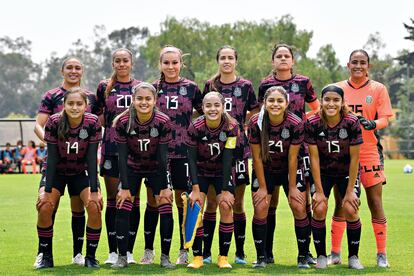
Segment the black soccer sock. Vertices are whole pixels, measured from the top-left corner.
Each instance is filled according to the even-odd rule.
[[[323,220],[317,220],[313,218],[311,223],[313,236],[314,244],[317,254],[318,257],[322,255],[322,256],[326,256],[326,224],[325,219]]]
[[[179,207],[177,207],[179,223],[179,227],[180,243],[180,250],[183,250],[184,248],[184,241],[182,228],[183,220],[183,208]]]
[[[267,219],[267,229],[266,234],[267,232],[265,246],[266,257],[273,257],[273,245],[274,235],[276,227],[276,208],[274,207],[269,207]]]
[[[140,220],[140,199],[136,197],[135,198],[133,204],[133,205],[130,216],[130,226],[129,233],[128,252],[133,253],[134,246],[138,229]]]
[[[312,235],[312,231],[311,226],[307,227],[308,232],[307,245],[308,251],[310,254],[310,246]],[[307,204],[306,207],[307,216],[309,221],[309,225],[310,225],[311,225],[312,219],[312,215],[311,204]]]
[[[147,204],[144,216],[144,229],[145,245],[145,249],[148,249],[153,250],[154,248],[154,241],[156,229],[158,222],[159,215],[158,208],[156,207],[151,207],[151,206]]]
[[[56,216],[57,210],[53,210],[52,217],[52,226],[54,224]]]
[[[204,249],[203,254],[204,258],[211,256],[211,248],[215,230],[216,224],[216,212],[208,213],[210,212],[204,212],[203,219],[203,223],[204,239],[203,237]]]
[[[305,219],[295,219],[295,232],[297,241],[298,251],[298,255],[304,257],[308,254],[309,250],[309,244],[308,239],[309,241],[308,232],[311,227],[310,226],[310,225],[308,217],[303,218]]]
[[[75,257],[78,253],[82,254],[83,243],[84,239],[85,231],[85,225],[86,221],[85,216],[85,211],[80,212],[76,212],[72,211],[72,217],[71,222],[73,241],[73,257]]]
[[[115,221],[116,227],[116,236],[118,251],[120,256],[126,256],[128,246],[129,234],[130,224],[129,226],[130,218],[130,214],[132,209],[133,203],[130,201],[125,200],[122,206],[123,207],[117,208],[116,219],[116,223]]]
[[[257,257],[257,261],[260,262],[260,261],[264,261],[266,257],[265,248],[266,235],[267,227],[266,222],[267,224],[267,218],[261,219],[254,217],[253,216],[252,226],[252,230],[255,248],[256,248]]]
[[[193,252],[193,256],[202,256],[202,247],[203,241],[204,231],[203,227],[199,227],[198,229],[197,227],[196,235],[193,244],[192,248]]]
[[[53,230],[53,225],[50,226],[45,228],[44,228],[37,226],[37,230],[39,241],[38,254],[41,253],[48,255],[52,255],[52,250]]]
[[[168,256],[169,256],[173,232],[174,224],[172,210],[172,205],[170,204],[163,204],[158,207],[158,209],[160,216],[160,231],[161,245],[161,249],[162,253]]]
[[[246,217],[245,213],[238,214],[234,213],[233,214],[234,226],[234,230],[236,249],[236,256],[240,257],[244,259],[245,254],[244,251],[245,236],[246,228]]]
[[[220,256],[228,256],[228,253],[231,242],[232,236],[234,229],[234,224],[232,223],[228,223],[220,222],[219,227],[219,252]]]
[[[349,254],[348,257],[355,256],[353,255],[358,256],[359,250],[360,241],[362,224],[361,223],[359,219],[357,221],[353,222],[351,222],[347,221],[347,230],[348,246],[348,250]]]
[[[105,215],[105,221],[107,232],[108,245],[109,249],[109,253],[116,252],[117,252],[117,245],[116,234],[115,223],[117,210],[116,207],[116,200],[114,199],[107,199],[107,205]]]
[[[86,229],[86,239],[87,243],[86,250],[86,256],[93,258],[95,258],[95,254],[97,249],[100,238],[101,230],[101,228],[97,229],[93,229],[87,226]]]

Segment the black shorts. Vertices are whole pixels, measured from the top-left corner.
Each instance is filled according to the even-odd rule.
[[[77,175],[66,176],[57,174],[55,182],[52,184],[52,188],[57,189],[62,197],[64,195],[66,184],[68,188],[68,192],[70,196],[78,196],[84,189],[89,187],[89,178],[87,175],[85,171]],[[40,183],[39,188],[46,186],[46,175],[42,174]],[[97,179],[98,188],[100,188],[99,178]]]
[[[127,174],[129,185],[129,189],[132,196],[136,195],[140,186],[142,182],[143,179],[144,181],[146,186],[151,188],[153,192],[153,195],[159,195],[160,191],[168,187],[167,179],[165,175],[163,177],[161,174],[155,173],[139,173],[129,168],[128,169],[128,176]]]
[[[272,195],[276,186],[282,186],[285,194],[287,197],[289,193],[289,180],[288,173],[272,173],[265,171],[265,178],[267,190],[268,194]],[[302,192],[306,191],[306,187],[304,181],[303,170],[298,168],[296,178],[296,186],[299,191]],[[259,188],[259,183],[253,169],[252,178],[252,189],[251,187],[252,192],[256,192]]]
[[[333,176],[329,176],[321,175],[322,189],[323,187],[324,194],[326,198],[329,198],[332,189],[334,185],[336,185],[342,199],[344,198],[346,193],[348,182],[348,176],[344,177]],[[359,198],[361,193],[360,181],[360,177],[359,174],[354,185],[354,191],[358,198]],[[311,187],[311,194],[315,193],[315,188],[314,183]]]
[[[208,177],[198,176],[200,193],[201,192],[202,192],[207,195],[208,191],[209,185],[212,185],[215,189],[216,195],[218,195],[222,192],[223,178],[224,177]],[[234,189],[229,192],[232,192],[234,195]]]
[[[313,178],[311,170],[310,162],[310,158],[308,154],[304,154],[303,156],[299,156],[298,159],[298,167],[299,167],[303,168],[305,183],[306,185],[311,186],[314,184]]]
[[[234,181],[236,185],[236,186],[246,184],[244,185],[248,185],[250,184],[249,177],[249,171],[248,160],[247,158],[243,160],[235,160],[234,171]]]
[[[118,178],[119,178],[119,171],[118,160],[118,156],[109,156],[105,155],[103,156],[102,157],[100,167],[100,175],[103,176]]]
[[[178,190],[183,190],[187,192],[191,191],[190,190],[189,173],[188,160],[185,158],[181,159],[170,159],[169,164],[169,171],[168,171],[170,183],[173,189]]]

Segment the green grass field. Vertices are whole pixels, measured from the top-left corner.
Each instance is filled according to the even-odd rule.
[[[326,274],[332,275],[343,274],[367,274],[372,275],[385,273],[414,275],[414,265],[412,261],[414,257],[414,215],[412,211],[414,206],[414,175],[403,175],[402,169],[407,160],[386,161],[386,172],[388,179],[388,184],[384,187],[383,198],[389,226],[388,253],[391,268],[386,270],[376,269],[375,254],[375,242],[370,221],[370,217],[364,192],[362,196],[361,217],[363,226],[360,253],[361,260],[366,269],[362,271],[352,271],[347,269],[345,257],[345,264],[329,268],[323,271],[318,271],[314,269],[300,270],[296,269],[296,244],[294,236],[293,220],[285,198],[281,196],[277,216],[277,225],[274,249],[276,264],[261,270],[254,270],[249,266],[234,265],[232,270],[223,271],[218,269],[214,263],[195,271],[182,267],[172,270],[164,270],[159,267],[159,258],[160,248],[158,234],[155,245],[157,254],[156,264],[148,266],[134,265],[122,270],[111,269],[108,265],[103,265],[98,271],[75,266],[71,264],[72,250],[72,242],[70,222],[70,208],[67,194],[62,198],[56,220],[54,231],[54,254],[55,268],[39,271],[35,271],[32,266],[35,259],[37,247],[36,220],[37,213],[34,206],[37,196],[37,188],[40,175],[0,175],[0,275],[77,274],[110,275],[146,274],[151,275],[202,275],[225,274],[236,273],[240,275],[283,274],[301,275]],[[249,189],[247,190],[245,206],[248,220],[247,227],[245,250],[249,263],[255,260],[255,251],[251,233],[251,227],[252,209]],[[107,256],[107,245],[105,228],[103,228],[101,239],[97,253],[97,258],[103,263]],[[143,252],[143,221],[142,219],[134,251],[135,259],[139,260]],[[171,259],[175,260],[178,254],[178,227],[176,224],[172,249]],[[213,249],[213,260],[216,261],[218,250],[218,237],[216,233]],[[232,244],[229,255],[232,263],[234,256],[234,244]],[[145,200],[141,200],[141,218],[145,207]],[[347,256],[346,240],[344,240],[342,250]],[[332,214],[333,202],[331,197],[329,214]],[[331,249],[328,233],[327,250]],[[330,222],[329,218],[327,225],[329,234]],[[310,249],[314,252],[313,244]]]

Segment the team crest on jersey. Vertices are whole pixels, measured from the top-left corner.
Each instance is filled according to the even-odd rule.
[[[366,97],[366,102],[367,104],[371,104],[373,101],[373,97],[369,95]]]
[[[299,85],[296,83],[292,83],[291,88],[290,90],[295,93],[299,92]]]
[[[233,94],[235,95],[233,96],[240,97],[242,93],[240,92],[242,92],[240,87],[236,87]]]
[[[108,170],[112,168],[112,165],[111,160],[105,160],[103,167]]]
[[[157,128],[151,128],[150,132],[150,136],[152,137],[156,137],[160,134],[159,133]]]
[[[255,180],[254,178],[253,184],[252,184],[254,188],[258,188],[259,187],[259,183],[257,177]]]
[[[339,138],[344,139],[348,137],[348,134],[346,129],[340,129],[339,134]]]
[[[288,129],[286,128],[285,127],[282,131],[281,136],[283,139],[286,139],[290,137],[290,133]]]
[[[187,91],[186,87],[180,87],[179,94],[183,96],[187,95]]]
[[[220,132],[219,136],[219,140],[223,142],[225,142],[227,140],[227,136],[225,132]]]
[[[88,137],[88,133],[86,129],[81,129],[79,133],[79,138],[82,139],[86,139]]]

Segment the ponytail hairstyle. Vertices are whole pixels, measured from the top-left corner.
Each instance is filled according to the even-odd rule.
[[[113,121],[112,127],[116,128],[116,125],[121,117],[127,114],[129,114],[128,124],[127,127],[126,132],[130,134],[135,128],[135,118],[137,118],[137,112],[135,107],[133,103],[127,109],[115,117]],[[135,97],[137,93],[140,89],[146,89],[150,90],[153,95],[155,100],[157,99],[157,91],[153,85],[149,83],[145,82],[142,82],[137,85],[136,85],[132,88],[133,96],[132,94],[133,100],[134,101],[135,101]],[[155,106],[154,111],[154,113],[157,109]]]
[[[217,91],[218,93],[218,88],[221,75],[220,72],[220,70],[218,70],[218,72],[209,80],[211,80],[211,84],[210,91]],[[238,55],[237,50],[233,47],[229,45],[225,45],[218,49],[218,50],[216,54],[216,61],[218,64],[220,56],[220,52],[224,49],[230,49],[234,51],[234,53],[236,61],[238,60]]]
[[[272,61],[274,61],[275,55],[278,49],[283,47],[288,49],[292,57],[292,60],[294,60],[293,47],[287,44],[283,43],[278,43],[276,44],[275,44],[272,50]],[[273,69],[273,74],[275,74],[276,75],[277,73],[275,69]],[[293,69],[292,67],[291,72],[293,75]]]
[[[71,60],[75,60],[79,62],[81,66],[82,70],[82,74],[83,72],[84,68],[84,67],[83,63],[79,60],[79,58],[72,56],[70,56],[64,59],[62,64],[61,67],[61,71],[63,74],[63,71],[67,63]],[[79,82],[79,86],[78,84],[79,88],[81,86],[82,78],[83,74],[81,76]]]
[[[109,80],[108,81],[104,94],[105,99],[108,97],[113,87],[117,81],[117,75],[115,70],[113,70],[112,74]],[[116,54],[121,51],[124,51],[128,53],[130,57],[131,63],[133,66],[133,55],[131,51],[129,49],[125,48],[117,48],[112,54],[112,63],[114,62]]]
[[[269,132],[270,120],[268,112],[265,107],[266,101],[270,94],[274,92],[277,92],[283,95],[287,103],[289,103],[288,100],[288,95],[285,89],[281,86],[273,86],[269,88],[265,91],[264,98],[264,105],[262,106],[263,112],[263,119],[261,123],[261,129],[259,125],[260,132],[261,150],[261,157],[264,163],[265,162],[271,161],[271,158],[269,154]],[[284,117],[286,117],[288,112],[288,108],[286,108],[284,112]]]
[[[166,45],[161,49],[159,59],[160,64],[162,63],[162,59],[165,53],[174,53],[178,54],[180,59],[181,65],[183,67],[185,67],[185,65],[183,61],[183,57],[189,55],[187,54],[183,54],[182,50],[172,45]],[[162,86],[165,82],[165,75],[160,68],[160,75],[158,87],[156,89],[157,94],[162,88]]]
[[[231,130],[233,127],[233,125],[238,125],[237,121],[227,112],[224,110],[225,100],[222,94],[216,91],[211,91],[207,93],[206,93],[204,97],[203,96],[202,105],[204,106],[207,96],[207,95],[216,96],[218,97],[223,107],[223,111],[222,118],[224,122],[224,123],[228,125],[228,129]]]
[[[68,117],[66,112],[64,108],[60,113],[61,115],[60,119],[58,122],[58,127],[57,132],[58,134],[58,138],[62,140],[66,139],[69,132],[70,126]],[[65,93],[63,103],[65,104],[69,95],[77,93],[80,94],[86,105],[88,104],[88,100],[87,95],[84,89],[80,87],[75,87],[71,88]]]
[[[326,93],[330,92],[334,92],[340,95],[342,100],[342,106],[340,112],[340,117],[342,118],[347,115],[350,111],[350,110],[347,104],[345,104],[344,96],[344,92],[343,89],[335,84],[329,84],[322,89],[321,96],[321,103],[323,100],[323,98]],[[327,124],[328,120],[325,112],[322,107],[321,107],[318,113],[323,123],[324,127],[327,127]]]

